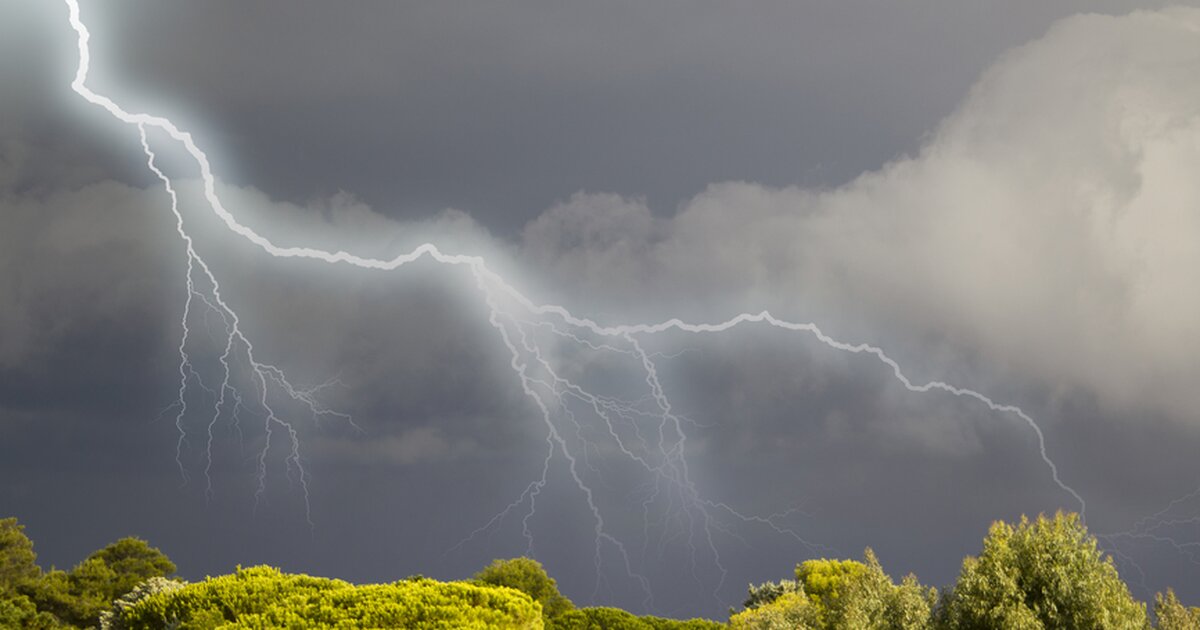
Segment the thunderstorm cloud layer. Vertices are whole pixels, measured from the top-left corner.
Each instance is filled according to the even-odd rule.
[[[84,4],[96,53],[92,89],[181,123],[211,155],[223,203],[241,222],[275,241],[387,259],[430,241],[449,254],[478,255],[525,294],[603,323],[724,320],[743,311],[816,324],[833,338],[882,346],[917,384],[936,379],[980,391],[1037,419],[1063,480],[1087,499],[1089,527],[1102,534],[1135,588],[1189,587],[1196,575],[1187,526],[1167,531],[1178,543],[1165,545],[1127,532],[1197,486],[1196,358],[1200,343],[1200,299],[1193,288],[1200,244],[1200,12],[1183,7],[1113,15],[1030,16],[954,84],[913,82],[890,102],[900,123],[864,140],[824,101],[856,101],[874,86],[869,64],[823,41],[848,77],[813,80],[817,105],[785,87],[758,96],[736,92],[834,71],[809,61],[782,76],[784,41],[739,45],[750,25],[699,12],[668,32],[675,46],[645,44],[651,33],[604,24],[634,41],[619,53],[585,37],[559,55],[536,55],[579,25],[550,11],[525,46],[473,38],[460,59],[379,64],[383,52],[348,45],[332,55],[359,70],[340,74],[291,49],[316,78],[309,85],[271,53],[237,48],[254,18],[207,26],[236,45],[166,37],[181,16],[145,16],[129,24]],[[1029,425],[968,398],[909,392],[877,359],[835,351],[807,334],[750,323],[715,336],[669,332],[637,337],[685,429],[688,473],[713,518],[716,555],[689,538],[701,511],[642,512],[654,490],[581,409],[572,408],[573,445],[610,533],[637,552],[632,572],[607,548],[596,570],[594,518],[562,457],[546,460],[547,427],[519,381],[470,271],[422,260],[389,274],[272,257],[228,231],[209,211],[188,154],[152,129],[146,138],[176,182],[182,217],[261,358],[318,391],[322,404],[354,416],[299,421],[313,527],[285,451],[272,454],[264,491],[256,492],[262,435],[223,421],[213,439],[211,496],[206,498],[203,416],[181,422],[193,439],[178,441],[174,402],[187,259],[161,182],[148,171],[137,133],[69,91],[77,59],[65,9],[10,6],[4,41],[5,121],[0,128],[0,371],[0,505],[26,522],[44,557],[61,565],[121,534],[143,534],[197,576],[259,561],[365,581],[416,573],[461,578],[494,557],[532,552],[573,598],[670,613],[720,614],[750,582],[786,576],[793,563],[815,555],[854,556],[871,544],[892,573],[915,571],[932,583],[947,583],[990,520],[1080,505],[1052,480]],[[531,322],[526,329],[560,376],[606,394],[629,416],[655,413],[629,340],[563,339],[553,327]],[[753,124],[705,111],[713,102],[789,128],[833,127],[826,143],[868,147],[831,158],[818,133],[796,172],[779,171],[778,146],[759,136],[761,155],[732,167],[705,153],[752,154],[728,134]],[[426,121],[446,137],[407,127],[374,138],[364,118],[387,126],[386,113],[343,108],[346,101],[421,111],[477,84],[480,91],[534,90],[526,112],[511,100],[464,98],[457,119]],[[647,119],[572,109],[605,89],[695,105],[690,115]],[[633,125],[632,137],[662,131],[660,146],[609,145],[570,126],[592,115],[603,124]],[[191,320],[195,362],[212,366],[223,348],[216,311]],[[471,161],[524,163],[570,184],[490,177]],[[460,36],[482,35],[476,18],[450,12],[387,18],[436,25]],[[567,140],[592,141],[607,160],[551,165],[546,154],[577,155]],[[775,119],[752,103],[790,96],[807,115]],[[357,170],[414,184],[412,198],[346,174]],[[707,100],[694,82],[706,72],[734,83]],[[705,50],[691,39],[719,25],[732,33]],[[942,100],[919,115],[905,99],[924,91]],[[469,194],[437,198],[463,172]],[[1165,516],[1189,520],[1197,509],[1185,500]],[[532,518],[528,491],[548,465]],[[612,431],[645,443],[632,419]],[[168,50],[153,69],[138,46]],[[237,82],[235,53],[257,81]],[[248,40],[267,48],[278,34],[261,31]],[[514,500],[519,508],[470,538]],[[392,152],[415,154],[378,171]],[[471,149],[449,159],[438,145]],[[331,36],[362,26],[334,22]],[[498,30],[522,28],[508,15]]]

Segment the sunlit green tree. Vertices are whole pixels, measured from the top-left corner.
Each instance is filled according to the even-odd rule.
[[[979,557],[968,557],[963,563],[958,580],[944,603],[940,616],[941,624],[949,630],[981,630],[999,628],[1018,630],[1038,630],[1049,629],[1142,630],[1148,626],[1144,604],[1135,601],[1119,577],[1111,559],[1099,550],[1096,540],[1088,534],[1078,515],[1059,513],[1052,518],[1040,516],[1033,523],[1023,516],[1016,528],[999,521],[991,526]]]
[[[863,570],[844,577],[838,597],[830,602],[824,614],[824,627],[830,630],[926,630],[931,627],[931,616],[936,597],[935,589],[922,587],[913,575],[906,576],[900,585],[896,585],[884,571],[873,551],[869,548],[864,551]]]
[[[1179,602],[1173,590],[1168,589],[1165,595],[1161,593],[1156,595],[1154,607],[1158,630],[1200,630],[1200,608],[1194,607],[1186,607]]]
[[[872,550],[867,548],[862,561],[821,559],[806,561],[797,568],[797,581],[751,587],[746,610],[731,617],[731,625],[736,628],[759,630],[773,630],[777,628],[797,628],[815,630],[928,630],[931,626],[931,615],[937,591],[922,587],[913,575],[907,576],[899,586],[886,574]]]
[[[417,628],[453,630],[501,628],[532,630],[543,628],[540,607],[525,594],[515,590],[461,582],[445,583],[423,578],[404,580],[389,584],[354,585],[338,580],[283,573],[271,567],[254,567],[180,587],[160,585],[128,599],[128,606],[114,606],[104,620],[106,627],[124,630],[146,630],[231,628],[285,628],[293,630],[344,628]]]

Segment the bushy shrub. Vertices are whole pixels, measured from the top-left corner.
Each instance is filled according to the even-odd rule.
[[[542,628],[541,607],[526,595],[511,589],[456,582],[447,583],[421,578],[386,584],[355,586],[343,581],[283,573],[262,565],[171,590],[152,594],[123,609],[115,609],[108,623],[127,630],[206,630],[218,628],[286,628],[300,630],[308,628],[430,628],[461,629],[484,628]]]
[[[702,619],[678,620],[649,616],[640,617],[620,609],[604,607],[590,607],[569,611],[547,622],[546,630],[714,630],[724,627],[724,624]]]
[[[528,595],[542,606],[543,616],[547,619],[552,619],[574,608],[573,603],[559,592],[556,581],[548,575],[543,566],[536,560],[524,556],[505,560],[497,559],[474,576],[475,580],[488,585],[509,587],[520,591]]]

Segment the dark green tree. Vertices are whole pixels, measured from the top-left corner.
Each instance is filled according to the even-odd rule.
[[[166,555],[143,539],[127,536],[93,553],[71,572],[72,583],[79,592],[94,593],[105,599],[107,603],[130,591],[138,584],[152,577],[165,577],[175,573],[177,567]]]
[[[65,621],[81,627],[96,626],[100,613],[108,609],[117,598],[129,592],[140,583],[153,577],[163,577],[175,573],[176,567],[159,549],[150,546],[145,540],[127,536],[93,553],[71,570],[67,575],[69,597],[64,601],[47,607]]]
[[[637,616],[624,610],[607,607],[589,607],[572,610],[546,623],[546,630],[719,630],[724,624],[702,619],[679,620],[650,616]]]
[[[1033,523],[1023,516],[1016,528],[999,521],[992,524],[979,557],[968,557],[963,563],[958,580],[946,599],[938,617],[947,630],[979,630],[997,628],[1017,630],[1142,630],[1148,626],[1144,604],[1135,601],[1118,575],[1111,558],[1103,555],[1077,515],[1059,513],[1053,519],[1040,516]]]
[[[485,584],[509,587],[525,593],[542,606],[543,616],[549,620],[575,608],[573,603],[559,592],[556,581],[548,575],[544,568],[538,561],[524,557],[503,560],[497,559],[474,576],[475,580]]]
[[[33,543],[24,533],[24,527],[18,523],[16,518],[0,518],[0,593],[13,591],[38,578],[42,571],[36,563],[36,555],[33,549]]]
[[[59,627],[57,618],[52,614],[40,610],[36,600],[29,595],[38,589],[44,577],[37,563],[32,541],[24,534],[24,527],[14,518],[0,519],[0,628],[18,628],[34,630]]]
[[[52,569],[44,574],[37,580],[29,583],[22,589],[22,593],[32,601],[38,610],[65,622],[75,617],[78,605],[78,598],[71,593],[70,582],[67,573],[59,570]]]
[[[778,582],[766,582],[758,585],[748,584],[748,594],[742,605],[744,609],[753,609],[763,605],[769,604],[785,594],[802,590],[800,583],[794,580],[782,580]]]

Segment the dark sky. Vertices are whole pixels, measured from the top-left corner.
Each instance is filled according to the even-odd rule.
[[[92,32],[91,90],[188,128],[211,159],[221,201],[240,222],[276,242],[387,259],[428,240],[447,253],[477,254],[534,304],[555,303],[606,325],[667,321],[717,322],[766,309],[847,342],[880,346],[916,384],[940,379],[1021,408],[1036,422],[1063,483],[1087,499],[1087,518],[1140,598],[1172,585],[1186,601],[1200,602],[1200,571],[1188,553],[1200,539],[1197,370],[1200,366],[1200,177],[1200,10],[1145,2],[578,2],[380,3],[257,2],[156,3],[83,1],[82,18]],[[140,535],[165,550],[190,580],[258,563],[357,581],[466,577],[496,557],[533,554],[573,600],[678,616],[722,616],[752,582],[783,578],[810,556],[858,557],[869,544],[895,578],[912,570],[931,585],[949,584],[992,520],[1082,506],[1053,480],[1033,429],[1019,417],[946,392],[910,393],[875,356],[840,352],[807,333],[748,323],[718,334],[671,332],[606,337],[532,311],[463,267],[422,260],[389,272],[271,256],[220,224],[202,197],[195,161],[158,131],[148,140],[179,192],[181,217],[243,332],[226,361],[243,404],[213,417],[228,334],[210,282],[197,272],[188,313],[187,258],[164,187],[147,168],[137,132],[71,91],[78,55],[65,4],[0,0],[0,513],[24,522],[44,565],[67,567],[118,536]],[[271,379],[266,401],[280,418],[269,422],[255,383],[267,363],[284,371],[298,396],[353,417],[314,414]],[[192,372],[180,394],[183,325]],[[286,430],[296,431],[299,471]]]

